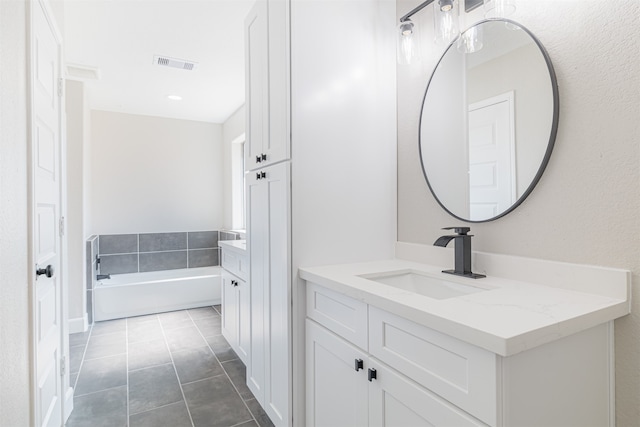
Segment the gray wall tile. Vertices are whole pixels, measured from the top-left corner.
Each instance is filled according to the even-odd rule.
[[[138,254],[113,255],[100,255],[100,270],[101,274],[112,274],[131,273],[138,272]]]
[[[188,232],[188,245],[189,249],[193,249],[214,248],[218,246],[218,231],[204,231],[200,232]]]
[[[98,269],[98,264],[96,260],[95,260],[88,266],[87,270],[86,285],[87,289],[94,289],[95,287],[95,283],[97,279]]]
[[[166,251],[187,249],[187,235],[186,231],[181,233],[159,233],[139,234],[139,251],[143,252]]]
[[[210,266],[215,266],[219,265],[219,249],[215,248],[216,249],[207,249],[189,250],[188,253],[189,268],[201,267]]]
[[[88,241],[86,243],[86,250],[85,269],[86,273],[85,282],[87,289],[92,289],[92,279],[94,259],[92,256],[92,242]]]
[[[220,240],[235,240],[239,239],[239,234],[234,232],[220,231]]]
[[[187,268],[187,251],[172,251],[168,252],[162,252],[140,253],[140,272],[167,270],[185,268]]]
[[[87,296],[86,294],[87,299],[86,304],[88,320],[88,323],[90,326],[93,322],[93,291],[91,290],[87,290]]]
[[[118,235],[99,235],[99,255],[110,254],[116,254],[133,253],[138,251],[138,234],[122,234]]]
[[[89,239],[91,242],[91,251],[92,259],[95,259],[99,252],[99,236],[97,235],[92,235]]]

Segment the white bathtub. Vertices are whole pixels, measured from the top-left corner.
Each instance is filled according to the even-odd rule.
[[[215,305],[221,303],[221,267],[202,267],[196,268],[150,272],[112,275],[111,278],[98,281],[94,290],[94,320],[98,321],[156,313],[177,310]]]

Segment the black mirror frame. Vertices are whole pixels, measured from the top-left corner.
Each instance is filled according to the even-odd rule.
[[[436,71],[447,53],[455,46],[458,41],[459,37],[454,40],[447,48],[444,52],[434,68],[426,88],[420,112],[420,119],[418,133],[418,145],[420,161],[424,177],[431,193],[440,206],[450,215],[459,220],[470,223],[478,223],[494,221],[508,214],[517,208],[531,193],[539,181],[548,163],[555,144],[557,134],[559,117],[559,93],[556,75],[549,55],[544,47],[531,31],[517,22],[509,19],[494,18],[480,21],[471,26],[477,26],[487,22],[503,22],[517,26],[528,34],[537,45],[544,58],[550,75],[553,98],[553,114],[551,131],[546,151],[536,174],[524,193],[506,210],[491,218],[479,220],[473,220],[459,217],[450,211],[440,200],[432,187],[426,172],[423,160],[422,145],[422,117],[425,103],[428,92]]]

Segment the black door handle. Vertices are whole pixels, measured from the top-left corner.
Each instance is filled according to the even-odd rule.
[[[52,265],[47,265],[47,267],[45,268],[36,268],[36,276],[45,275],[47,276],[45,277],[51,278],[54,274],[54,269]]]
[[[375,368],[369,368],[368,371],[368,379],[370,382],[374,379],[377,379],[377,372]]]
[[[363,369],[363,360],[361,359],[355,359],[354,367],[356,371]]]

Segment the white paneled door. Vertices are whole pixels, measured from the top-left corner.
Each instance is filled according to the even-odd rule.
[[[516,201],[516,176],[513,92],[510,92],[469,106],[469,174],[470,218],[475,221],[494,217],[509,208]]]
[[[33,303],[34,387],[34,407],[35,415],[34,426],[59,426],[63,425],[64,371],[61,363],[63,348],[61,257],[61,160],[61,104],[62,90],[60,76],[60,42],[41,1],[33,0],[31,4],[31,141],[32,198],[32,248],[34,273],[32,277]]]

